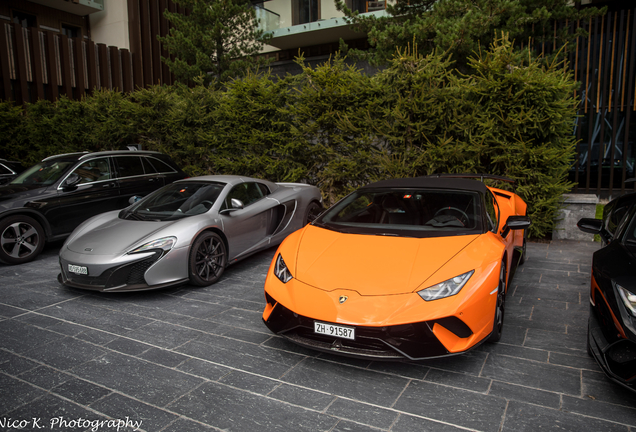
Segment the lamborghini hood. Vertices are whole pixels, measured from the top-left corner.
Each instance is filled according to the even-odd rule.
[[[89,252],[92,255],[108,255],[119,254],[128,252],[131,248],[146,238],[150,241],[156,238],[153,234],[160,235],[156,232],[175,222],[165,222],[137,221],[119,219],[115,211],[112,218],[102,218],[98,217],[92,220],[92,226],[75,236],[68,242],[67,247],[72,251],[80,253],[85,253]]]
[[[345,234],[313,226],[307,226],[299,244],[294,277],[304,283],[328,291],[339,289],[348,289],[356,291],[362,295],[387,295],[413,292],[446,263],[480,235],[453,236],[429,238],[413,238],[351,234]]]

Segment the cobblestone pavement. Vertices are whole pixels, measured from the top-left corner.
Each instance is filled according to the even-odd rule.
[[[139,430],[184,432],[210,430],[251,431],[537,431],[636,431],[636,396],[607,380],[585,349],[591,255],[599,244],[580,242],[529,243],[527,263],[519,269],[509,289],[503,337],[499,344],[485,344],[463,356],[417,363],[374,362],[349,359],[303,349],[271,334],[261,321],[264,278],[275,249],[266,251],[229,268],[220,282],[207,288],[184,287],[159,291],[128,294],[96,294],[61,287],[56,280],[58,262],[54,244],[35,262],[20,266],[0,266],[0,430],[34,429],[91,431],[134,430],[133,422],[142,422]]]

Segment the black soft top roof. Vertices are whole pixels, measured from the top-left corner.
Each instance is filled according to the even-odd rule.
[[[364,186],[360,189],[375,188],[416,188],[439,189],[446,189],[461,190],[476,191],[484,193],[489,192],[487,187],[482,181],[461,178],[441,177],[416,177],[414,178],[391,179],[377,182]]]

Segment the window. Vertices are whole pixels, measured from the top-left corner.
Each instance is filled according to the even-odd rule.
[[[141,158],[145,173],[148,174],[153,174],[157,173],[157,171],[153,166],[151,163],[149,163],[148,159],[144,157]]]
[[[0,165],[0,174],[13,174],[13,171],[1,164]]]
[[[495,232],[496,232],[498,226],[499,212],[498,206],[495,197],[489,192],[485,197],[486,216],[487,216],[489,230]]]
[[[237,199],[241,201],[245,207],[259,200],[265,195],[257,183],[251,182],[247,182],[235,186],[228,194],[224,203],[222,209],[228,209],[232,208],[231,203],[231,199]]]
[[[168,173],[172,173],[176,172],[174,168],[170,167],[169,165],[164,162],[160,160],[155,158],[150,157],[148,158],[143,158],[144,162],[144,168],[149,161],[152,166],[153,166],[155,170],[153,171],[146,171],[149,172]]]
[[[145,174],[143,166],[140,158],[136,156],[123,156],[119,157],[114,157],[115,166],[119,177],[129,177],[143,175]]]
[[[81,37],[81,31],[80,27],[64,24],[62,24],[61,29],[61,33],[65,35],[70,38],[74,38]]]
[[[295,25],[313,22],[317,21],[321,18],[320,15],[320,0],[292,0],[292,24]]]
[[[269,189],[264,184],[258,183],[257,184],[258,188],[260,189],[264,197],[265,196],[270,194],[270,193]]]
[[[627,212],[629,208],[631,203],[628,202],[621,205],[612,210],[607,220],[606,228],[609,233],[613,237],[619,224]]]
[[[73,171],[78,174],[81,180],[80,180],[79,184],[83,184],[112,179],[109,164],[107,158],[100,158],[86,161]]]
[[[36,16],[17,11],[13,11],[13,22],[19,24],[23,27],[28,28],[33,27],[37,27],[36,20]]]

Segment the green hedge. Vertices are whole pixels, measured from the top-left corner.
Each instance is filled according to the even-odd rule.
[[[361,185],[383,178],[466,172],[505,175],[518,181],[512,188],[528,203],[533,224],[529,234],[542,238],[552,230],[561,195],[572,187],[565,179],[574,153],[573,127],[576,113],[575,84],[562,64],[544,65],[535,59],[519,57],[508,40],[502,36],[491,48],[468,61],[476,72],[468,77],[457,72],[446,54],[419,55],[416,49],[398,52],[389,66],[371,77],[337,57],[314,68],[303,65],[302,74],[280,78],[265,74],[250,74],[220,90],[199,86],[157,86],[126,94],[108,91],[96,92],[78,102],[62,98],[56,102],[39,101],[21,108],[0,101],[0,156],[32,164],[49,155],[74,151],[118,149],[129,143],[141,143],[144,149],[166,152],[190,175],[227,173],[253,176],[278,181],[307,182],[319,186],[328,205]],[[507,183],[496,186],[510,188]]]

